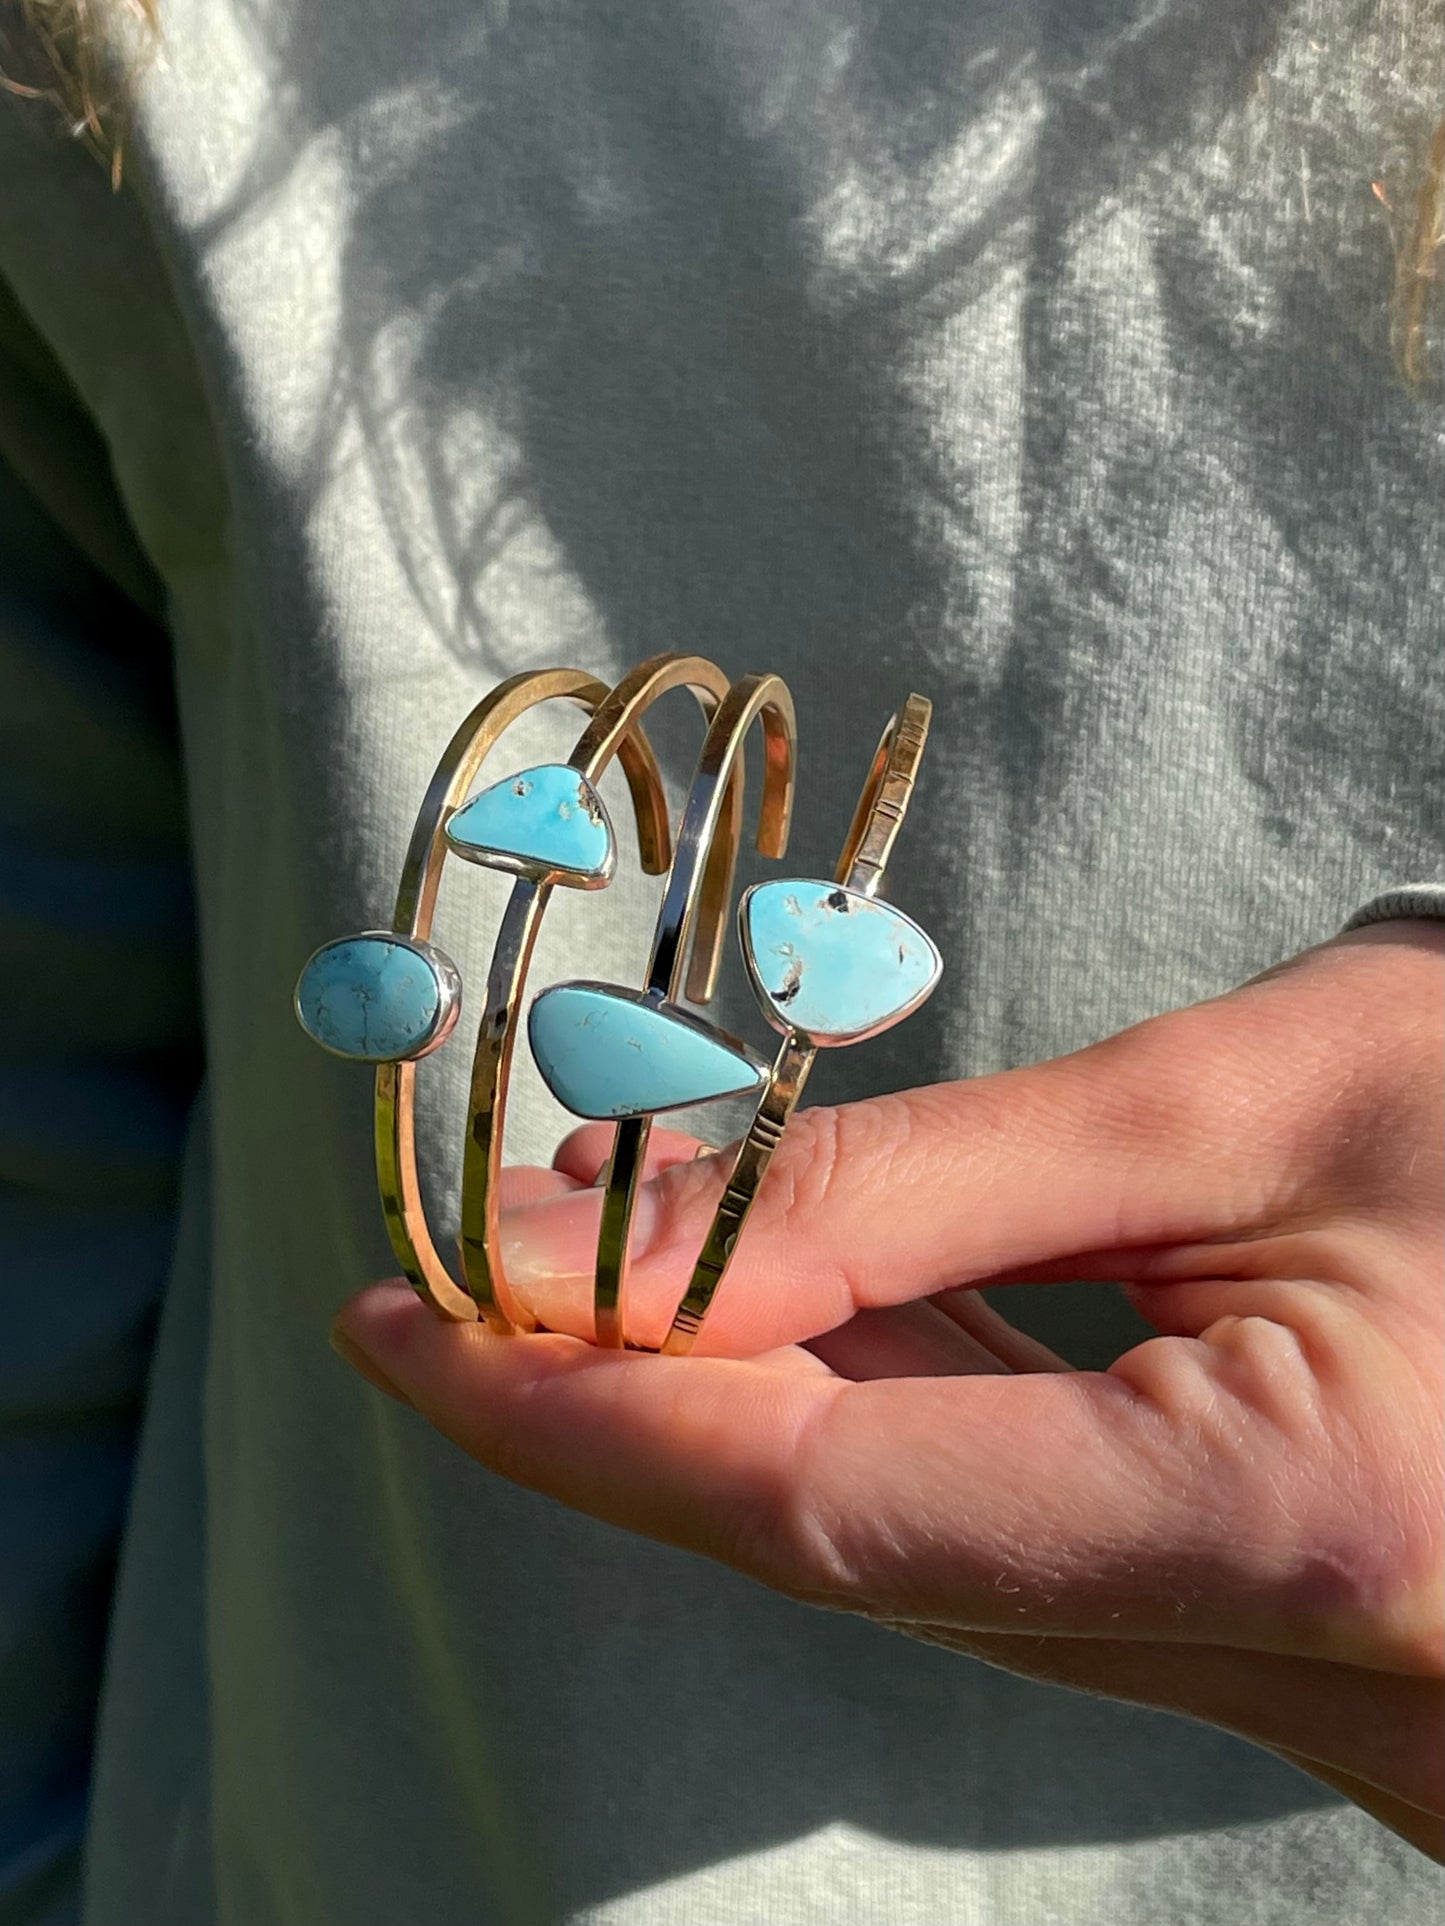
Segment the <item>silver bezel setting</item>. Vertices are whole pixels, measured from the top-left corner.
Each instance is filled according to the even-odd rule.
[[[867,1041],[888,1031],[918,1010],[936,988],[943,970],[943,958],[932,938],[914,919],[889,902],[888,907],[905,920],[926,944],[933,962],[927,982],[910,1001],[879,1023],[860,1030],[845,1032],[806,1031],[789,1023],[765,989],[751,939],[748,915],[749,902],[759,890],[785,884],[832,893],[838,892],[865,903],[875,900],[869,894],[826,879],[801,877],[772,879],[749,886],[740,900],[737,913],[739,941],[750,985],[768,1023],[780,1035],[802,1037],[819,1049],[840,1048]]]
[[[528,1043],[535,1065],[555,1100],[571,1113],[589,1121],[620,1122],[633,1118],[659,1116],[713,1102],[721,1102],[750,1094],[746,1088],[710,1098],[691,1098],[646,1111],[608,1112],[599,1115],[572,1110],[550,1085],[532,1046],[532,1015],[538,1003],[553,991],[567,989],[592,991],[634,1006],[644,1006],[706,1037],[709,1042],[723,1046],[753,1069],[756,1089],[765,1082],[770,1067],[767,1059],[745,1042],[682,1005],[639,990],[591,979],[569,979],[549,986],[532,998],[527,1015]]]
[[[313,950],[298,975],[292,1006],[302,1030],[318,1047],[339,1061],[372,1065],[417,1061],[435,1052],[448,1040],[459,1018],[462,998],[462,980],[458,968],[444,952],[427,941],[390,929],[367,929],[329,940]],[[311,1030],[302,1015],[300,986],[315,960],[331,949],[366,940],[380,940],[411,951],[423,961],[431,972],[438,988],[438,1011],[423,1043],[398,1056],[364,1056],[333,1048]]]
[[[444,817],[443,830],[449,852],[461,860],[543,886],[556,886],[592,891],[607,887],[615,876],[617,863],[617,840],[610,814],[599,792],[583,770],[574,770],[592,793],[607,834],[607,852],[603,865],[595,871],[553,867],[492,846],[455,840],[451,834],[451,821],[476,799],[469,797]],[[510,777],[488,786],[493,790],[516,778]],[[558,764],[549,766],[571,769],[571,765]]]

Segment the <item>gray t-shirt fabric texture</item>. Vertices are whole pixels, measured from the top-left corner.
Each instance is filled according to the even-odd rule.
[[[334,1307],[392,1265],[373,1188],[368,1075],[316,1052],[290,1014],[298,966],[327,937],[384,924],[425,778],[456,722],[497,679],[569,663],[607,678],[667,647],[786,676],[801,716],[797,873],[828,873],[882,724],[912,688],[934,699],[934,731],[889,891],[940,943],[944,983],[900,1031],[821,1063],[813,1096],[855,1095],[1042,1058],[1229,985],[1331,934],[1368,898],[1440,872],[1442,463],[1439,407],[1399,377],[1391,292],[1434,122],[1438,8],[1345,0],[861,5],[858,0],[164,0],[160,51],[135,81],[122,192],[29,101],[0,110],[0,945],[42,1009],[12,1026],[3,1061],[5,1660],[0,1916],[7,1926],[855,1926],[1342,1926],[1437,1917],[1437,1869],[1311,1779],[1217,1731],[1019,1681],[581,1519],[490,1476],[335,1363],[323,1340]],[[553,903],[534,975],[638,980],[656,888],[626,872],[601,896]],[[1106,1288],[1013,1292],[1008,1309],[1082,1363],[1106,1363],[1139,1329]],[[438,1223],[453,1222],[467,1048],[422,1066],[422,1165]],[[478,982],[501,894],[476,870],[444,884],[436,938]],[[545,1159],[565,1122],[519,1060],[511,1154]],[[509,736],[496,772],[569,748],[576,716],[544,710]],[[698,736],[680,696],[655,731],[676,799]],[[734,956],[719,1019],[762,1042]],[[90,1714],[103,1647],[106,1678],[88,1792]]]

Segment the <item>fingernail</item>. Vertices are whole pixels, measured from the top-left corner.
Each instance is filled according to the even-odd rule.
[[[560,1279],[591,1278],[595,1270],[602,1190],[589,1188],[547,1198],[503,1212],[500,1224],[503,1262],[509,1282],[523,1288]],[[632,1221],[628,1252],[635,1258],[645,1254],[657,1229],[658,1205],[651,1184],[639,1186]]]
[[[410,1400],[373,1362],[348,1334],[334,1325],[329,1333],[329,1342],[335,1353],[378,1390],[409,1408],[413,1408]]]

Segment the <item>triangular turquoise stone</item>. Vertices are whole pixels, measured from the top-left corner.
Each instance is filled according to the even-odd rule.
[[[780,1030],[796,1029],[821,1046],[840,1045],[874,1035],[911,1013],[931,992],[941,971],[941,957],[931,940],[911,919],[887,903],[829,882],[797,879],[766,882],[749,890],[742,903],[744,950],[750,976],[770,1021]]]
[[[526,769],[478,793],[453,814],[445,827],[448,842],[458,855],[477,862],[527,873],[538,871],[555,877],[604,882],[612,875],[614,843],[610,821],[596,789],[584,774],[564,764],[545,764]]]
[[[755,1090],[767,1076],[767,1066],[743,1047],[687,1012],[648,1000],[639,993],[594,983],[567,983],[543,991],[530,1007],[528,1028],[532,1051],[543,1077],[558,1100],[576,1115],[605,1121],[638,1116]]]

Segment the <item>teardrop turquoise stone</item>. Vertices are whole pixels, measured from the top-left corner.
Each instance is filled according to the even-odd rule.
[[[398,1061],[424,1054],[454,1018],[457,1000],[454,985],[448,983],[441,957],[396,935],[365,933],[328,943],[311,957],[302,971],[295,994],[296,1013],[303,1027],[314,1040],[335,1054],[366,1063]]]
[[[579,770],[559,763],[527,768],[477,794],[452,815],[445,828],[448,841],[458,855],[483,863],[495,858],[581,878],[606,880],[612,870],[613,836],[606,810],[593,784]]]
[[[767,1065],[690,1013],[645,999],[642,994],[593,983],[568,983],[545,990],[532,1004],[528,1025],[531,1048],[542,1075],[558,1100],[576,1115],[601,1121],[633,1117],[755,1090],[767,1076]]]
[[[875,1034],[913,1011],[932,991],[941,970],[941,957],[931,940],[911,919],[887,903],[826,881],[775,880],[751,888],[743,900],[744,948],[751,977],[771,1023],[779,1029],[797,1029],[822,1046],[842,1044]]]

